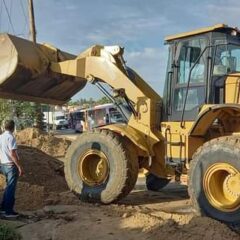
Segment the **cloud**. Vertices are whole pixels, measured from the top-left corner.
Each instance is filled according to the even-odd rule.
[[[240,20],[239,10],[240,8],[240,1],[232,0],[188,0],[184,1],[180,0],[163,1],[157,0],[92,0],[85,1],[73,0],[54,0],[50,1],[34,0],[37,31],[37,39],[41,42],[48,42],[63,50],[77,54],[94,44],[109,45],[119,45],[124,46],[126,50],[125,57],[129,66],[138,72],[157,92],[162,93],[164,79],[167,59],[167,51],[163,44],[163,39],[166,35],[188,31],[222,22],[230,24],[234,26],[239,24]],[[12,8],[12,20],[17,33],[25,32],[26,36],[28,32],[25,27],[25,20],[19,3],[15,3]],[[0,18],[0,31],[6,31],[11,30],[6,13],[3,12]],[[95,90],[89,90],[87,89],[83,96],[98,96]],[[10,5],[11,1],[5,1]],[[26,4],[28,1],[22,1]]]
[[[206,5],[207,12],[210,13],[209,16],[210,21],[214,23],[223,23],[228,24],[234,27],[236,26],[240,27],[239,23],[240,21],[240,16],[239,12],[240,6],[240,2],[238,1],[231,1],[223,2],[221,1],[217,4],[210,4]],[[219,15],[221,15],[221,18],[219,18]]]
[[[116,19],[110,19],[102,24],[99,28],[92,31],[86,34],[86,39],[90,41],[101,42],[112,42],[114,41],[118,43],[130,44],[134,44],[135,41],[142,42],[143,39],[148,39],[152,36],[156,35],[156,29],[162,29],[167,27],[170,21],[164,16],[158,15],[160,16],[146,16],[138,14],[132,14],[129,16],[124,15]]]
[[[155,91],[162,95],[162,93],[164,85],[167,60],[168,51],[166,46],[164,46],[160,48],[145,48],[141,50],[143,51],[129,51],[131,52],[126,51],[126,57],[127,65],[134,69]]]
[[[164,85],[166,68],[167,60],[167,46],[160,48],[145,48],[140,51],[125,51],[124,58],[128,66],[135,70],[158,94],[162,95]],[[89,85],[75,96],[74,95],[74,99],[78,99],[82,97],[82,96],[93,97],[94,99],[98,99],[100,95],[99,91],[96,87]]]

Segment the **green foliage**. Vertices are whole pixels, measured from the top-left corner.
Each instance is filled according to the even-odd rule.
[[[22,238],[20,234],[15,231],[12,227],[5,224],[0,224],[0,240],[21,240]]]
[[[15,120],[16,122],[17,127],[21,126],[21,128],[32,126],[36,115],[36,111],[34,106],[32,103],[23,101],[14,101],[10,100],[0,99],[0,126],[2,126],[3,121],[10,118]]]
[[[14,105],[16,117],[21,118],[29,119],[29,120],[33,121],[34,119],[34,113],[35,111],[32,103],[28,102],[18,101],[14,101],[13,107]]]
[[[9,118],[10,118],[11,112],[11,106],[9,101],[7,100],[0,99],[0,126],[1,126],[4,120],[4,119]]]
[[[44,114],[42,113],[41,106],[40,104],[35,104],[34,109],[33,107],[34,113],[33,111],[34,120],[34,124],[36,127],[37,128],[41,130],[43,130],[44,126],[43,120]]]
[[[102,104],[111,103],[111,102],[108,98],[104,96],[103,98],[102,96],[102,98],[98,100],[98,104]]]

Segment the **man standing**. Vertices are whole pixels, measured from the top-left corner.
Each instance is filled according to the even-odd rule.
[[[17,151],[17,145],[16,140],[13,134],[15,128],[15,124],[13,120],[6,120],[5,123],[5,129],[4,133],[0,137],[0,152],[1,170],[3,174],[6,178],[6,186],[3,197],[1,207],[1,213],[7,218],[15,218],[19,215],[14,211],[15,197],[15,192],[17,184],[18,176],[21,176],[23,174],[23,170],[19,162],[19,157]]]

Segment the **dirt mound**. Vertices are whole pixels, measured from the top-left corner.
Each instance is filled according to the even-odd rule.
[[[157,227],[149,231],[150,239],[155,240],[163,239],[166,240],[178,239],[193,240],[224,240],[228,239],[235,240],[239,240],[240,236],[232,231],[225,225],[213,219],[206,217],[193,217],[189,222],[189,223],[181,225],[181,222],[177,222],[171,219],[162,223]]]
[[[68,140],[63,138],[58,138],[56,137],[52,134],[48,134],[35,128],[28,128],[21,131],[17,132],[16,137],[18,145],[19,144],[25,145],[37,148],[42,151],[54,157],[64,157],[69,146],[70,146],[71,142],[71,141]]]
[[[35,148],[30,147],[26,146],[19,146],[19,154],[24,170],[24,175],[19,178],[19,183],[17,189],[16,200],[17,198],[16,205],[17,209],[24,210],[30,210],[40,208],[44,205],[49,195],[57,194],[68,190],[67,184],[66,184],[63,171],[63,163],[58,160]],[[3,190],[4,186],[4,181],[0,178],[0,186]]]
[[[177,239],[196,240],[226,240],[224,239],[238,240],[240,239],[240,235],[232,231],[229,227],[222,223],[210,218],[206,217],[199,217],[192,213],[182,214],[170,213],[162,211],[152,211],[151,209],[147,210],[147,209],[136,206],[121,206],[121,204],[118,208],[111,206],[107,206],[108,215],[112,211],[116,211],[121,218],[120,224],[122,229],[138,229],[138,232],[142,232],[142,236],[145,236],[145,239],[160,240],[162,239],[167,240]]]
[[[35,148],[24,146],[19,146],[19,154],[24,170],[24,174],[19,181],[28,183],[32,185],[37,185],[42,186],[49,192],[61,192],[66,191],[67,187],[64,176],[63,169],[63,163],[47,154]]]
[[[65,156],[67,150],[71,143],[69,140],[58,138],[34,128],[27,128],[17,133],[16,137],[19,148],[18,152],[24,169],[24,175],[19,178],[16,196],[16,208],[21,211],[24,210],[31,210],[38,209],[51,202],[55,203],[55,202],[59,201],[59,193],[66,192],[68,189],[64,176],[63,167],[63,163],[56,159],[56,158]],[[1,174],[0,176],[0,190],[3,190],[5,186],[5,180]]]
[[[16,203],[15,208],[16,206],[17,211],[32,210],[40,209],[41,208],[45,205],[45,201],[48,196],[48,193],[44,187],[45,186],[33,185],[32,185],[26,182],[22,182],[21,179],[18,183],[16,194]]]
[[[121,223],[121,226],[124,228],[133,229],[135,228],[142,229],[143,232],[147,231],[157,225],[159,225],[159,219],[155,217],[144,213],[139,213],[139,212],[125,218],[126,214],[124,214],[122,215],[123,219]]]
[[[239,235],[231,231],[227,226],[207,217],[199,217],[193,216],[184,220],[184,217],[177,217],[178,214],[169,214],[165,215],[165,212],[159,211],[159,215],[163,218],[154,216],[150,213],[143,213],[141,209],[134,206],[130,207],[124,207],[116,205],[111,205],[105,206],[82,203],[80,206],[73,205],[69,206],[63,205],[46,206],[41,210],[34,212],[41,220],[27,225],[23,225],[20,229],[24,239],[38,239],[54,239],[63,240],[67,239],[76,240],[80,239],[84,240],[95,239],[106,240],[121,239],[130,240],[134,239],[143,240],[149,239],[154,240],[170,240],[174,239],[193,240],[223,240],[227,239],[236,240],[240,239]],[[182,219],[179,222],[172,219]]]

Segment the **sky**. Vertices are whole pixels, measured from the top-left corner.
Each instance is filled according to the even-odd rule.
[[[240,0],[234,0],[145,0],[34,0],[35,17],[37,32],[37,41],[50,43],[60,49],[77,55],[89,47],[96,44],[107,45],[119,45],[125,48],[124,58],[129,66],[139,73],[146,82],[158,93],[162,96],[165,77],[165,71],[167,60],[167,45],[164,45],[164,38],[168,35],[189,31],[202,27],[210,26],[219,23],[223,23],[240,28]],[[27,38],[29,32],[28,27],[27,0],[0,0],[0,32],[7,32]],[[90,98],[97,99],[103,96],[95,86],[87,86],[83,90],[73,97],[74,101],[80,98]]]

